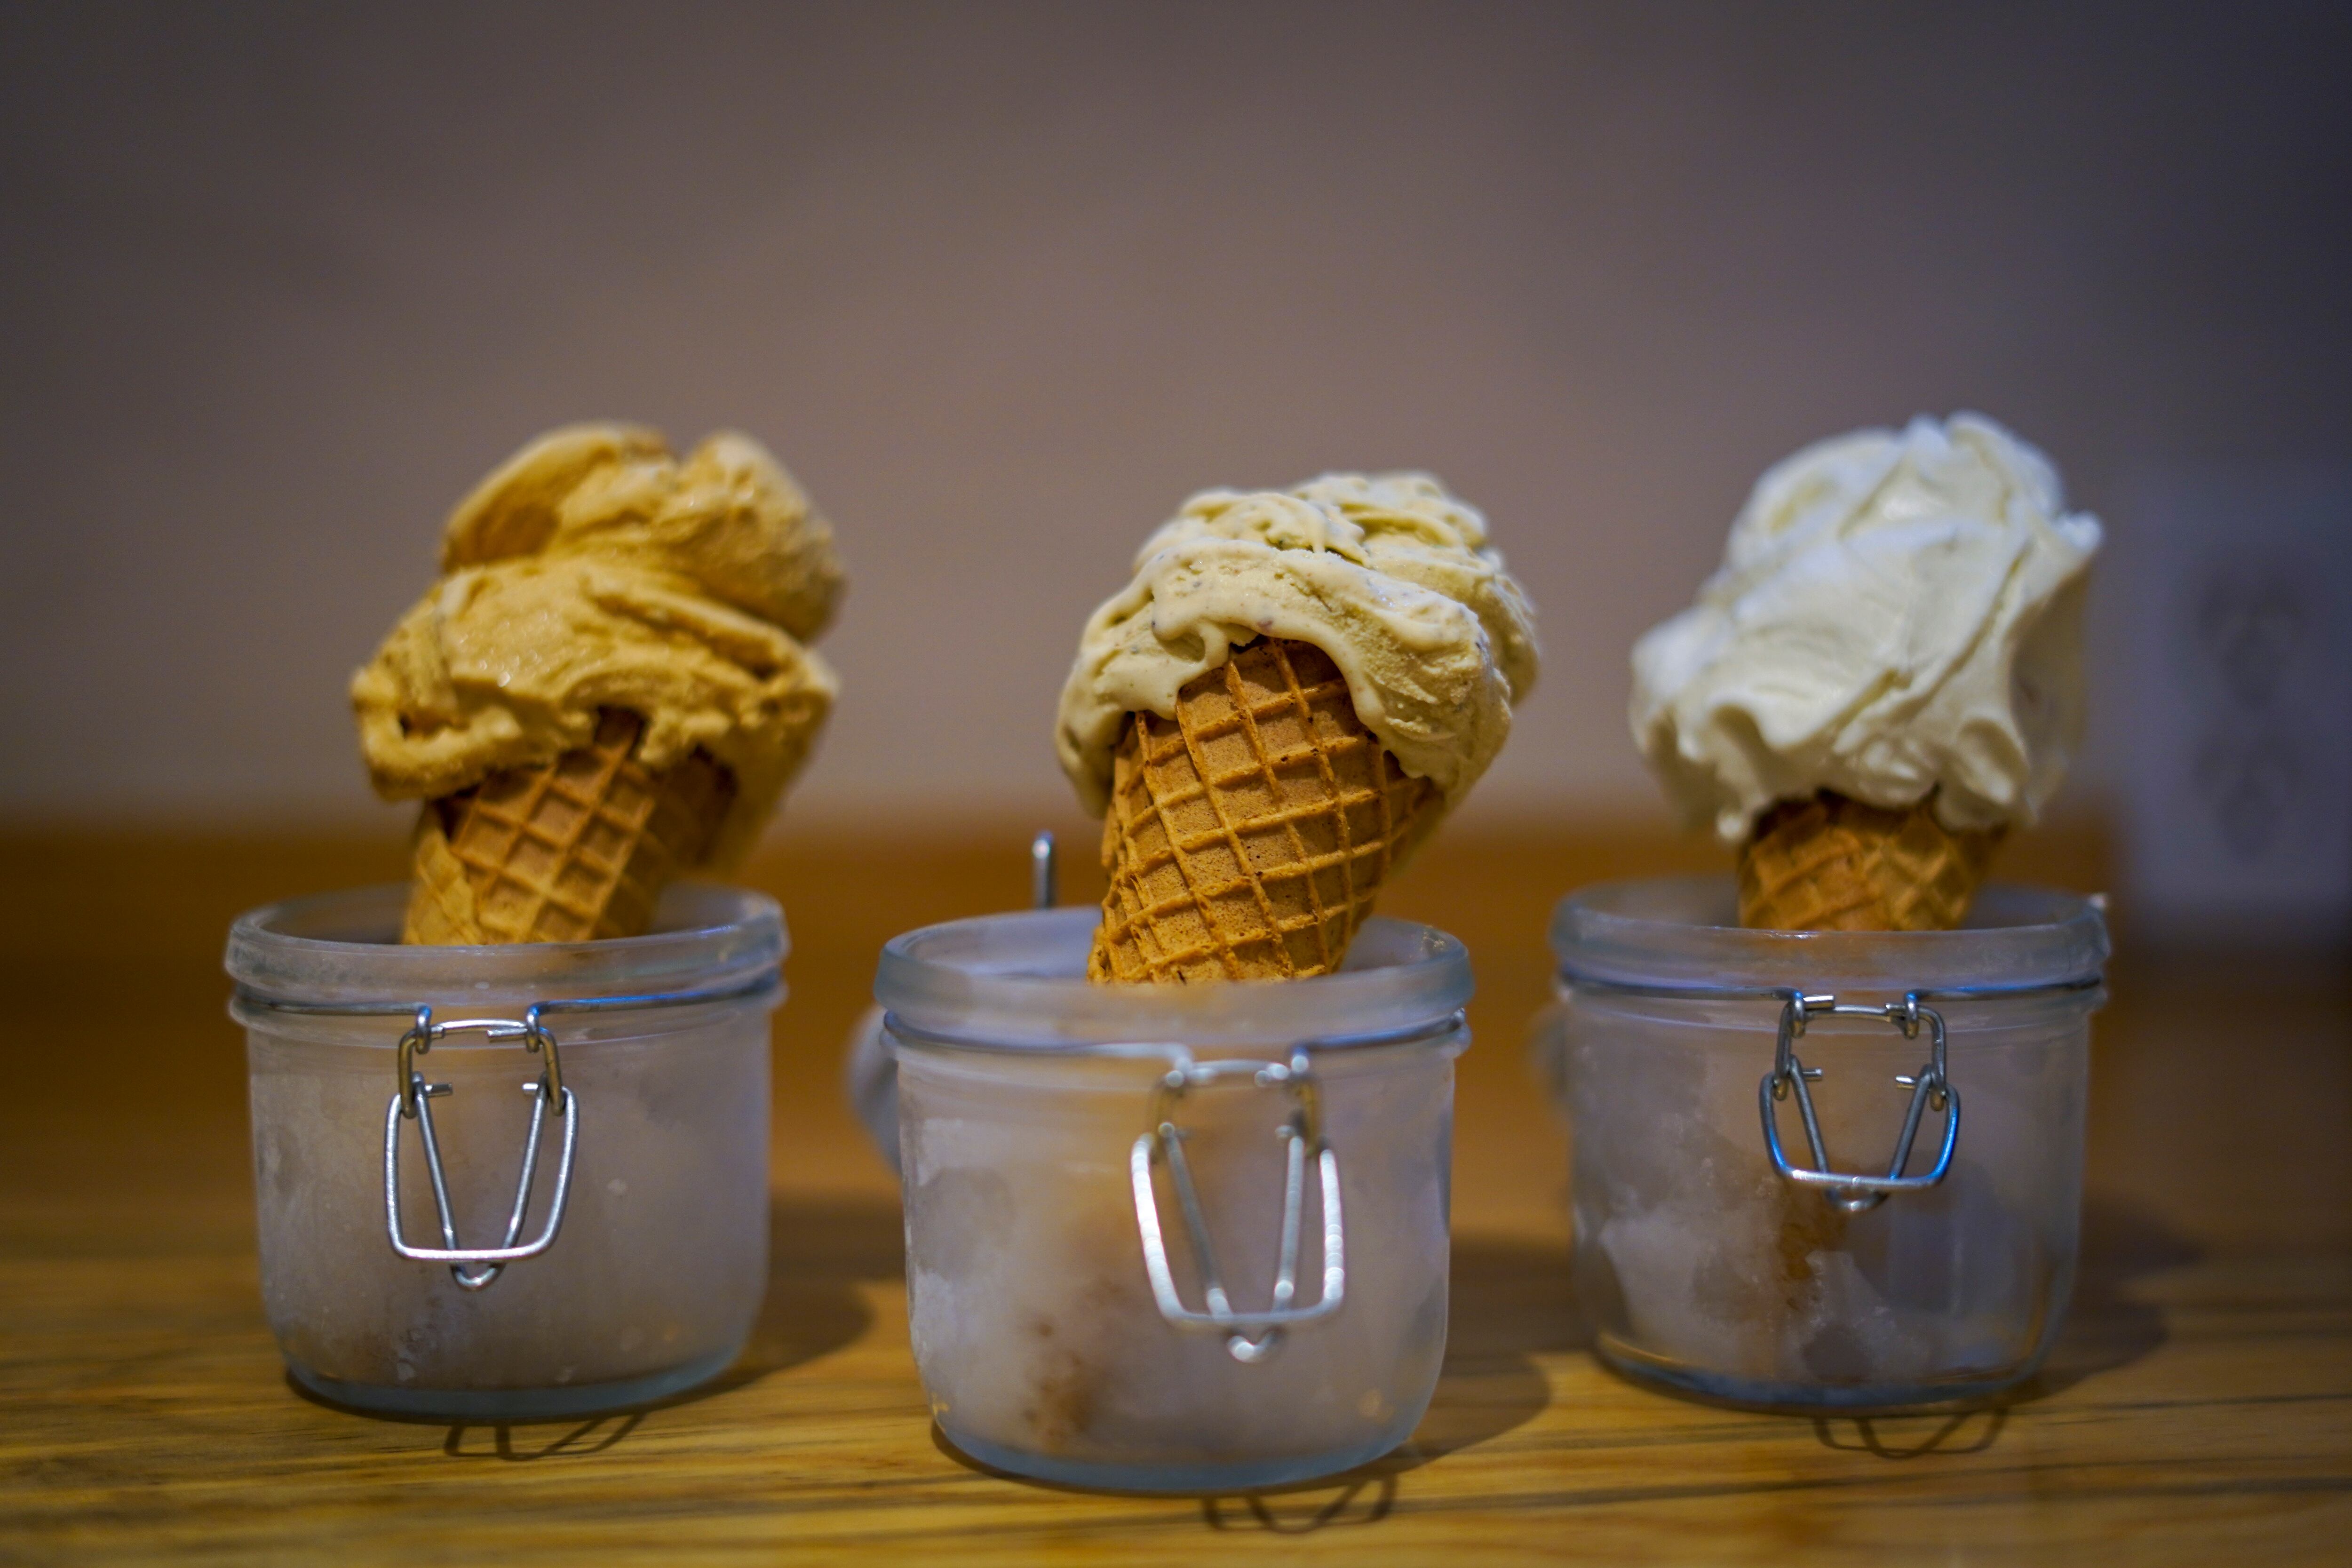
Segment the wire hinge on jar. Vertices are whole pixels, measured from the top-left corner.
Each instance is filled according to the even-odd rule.
[[[1345,1242],[1337,1155],[1323,1141],[1320,1094],[1306,1048],[1295,1049],[1287,1064],[1251,1060],[1187,1063],[1171,1069],[1155,1086],[1150,1103],[1150,1130],[1138,1139],[1131,1152],[1130,1172],[1147,1272],[1161,1316],[1180,1329],[1225,1333],[1227,1352],[1244,1365],[1262,1362],[1277,1348],[1286,1329],[1331,1316],[1340,1309],[1346,1289]],[[1255,1089],[1285,1090],[1292,1101],[1291,1112],[1277,1131],[1286,1145],[1284,1200],[1276,1276],[1269,1310],[1257,1312],[1236,1311],[1223,1283],[1183,1144],[1187,1134],[1173,1121],[1175,1105],[1190,1091],[1245,1072]],[[1160,1162],[1168,1165],[1204,1290],[1205,1310],[1188,1310],[1177,1290],[1163,1234],[1152,1169]],[[1296,1306],[1307,1163],[1312,1157],[1319,1172],[1324,1265],[1320,1299],[1311,1306]]]
[[[572,1091],[563,1086],[559,1048],[552,1031],[540,1018],[543,1004],[530,1006],[523,1019],[461,1019],[436,1024],[429,1005],[415,1008],[415,1022],[397,1042],[396,1089],[386,1110],[383,1175],[387,1228],[393,1250],[404,1258],[449,1264],[452,1278],[463,1289],[478,1290],[495,1281],[507,1264],[542,1255],[554,1243],[568,1203],[580,1117]],[[540,1078],[520,1087],[535,1097],[516,1190],[502,1242],[493,1248],[466,1248],[457,1237],[430,1102],[453,1092],[451,1084],[427,1083],[414,1063],[448,1036],[478,1032],[491,1041],[518,1040],[544,1062]],[[405,1241],[400,1208],[399,1150],[402,1121],[417,1122],[444,1244],[441,1247],[415,1247]],[[520,1244],[537,1167],[545,1117],[551,1109],[564,1127],[553,1192],[544,1228],[535,1239]]]
[[[1774,1064],[1759,1086],[1761,1118],[1768,1152],[1780,1176],[1793,1184],[1821,1191],[1829,1203],[1848,1213],[1860,1213],[1877,1205],[1891,1194],[1930,1188],[1945,1179],[1954,1158],[1960,1117],[1959,1097],[1947,1079],[1946,1022],[1937,1011],[1921,1005],[1917,991],[1885,1006],[1840,1004],[1833,994],[1810,994],[1798,991],[1786,994],[1780,1015]],[[1895,1082],[1910,1092],[1907,1111],[1885,1177],[1836,1172],[1831,1165],[1809,1086],[1826,1070],[1804,1067],[1794,1047],[1811,1017],[1824,1016],[1873,1017],[1892,1024],[1907,1039],[1916,1039],[1924,1022],[1929,1033],[1930,1058],[1916,1074],[1895,1076]],[[1813,1163],[1810,1169],[1792,1165],[1785,1153],[1778,1126],[1774,1102],[1787,1099],[1793,1090]],[[1926,1110],[1932,1108],[1944,1116],[1941,1147],[1932,1170],[1919,1176],[1905,1176]]]

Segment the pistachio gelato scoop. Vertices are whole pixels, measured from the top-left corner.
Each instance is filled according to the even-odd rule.
[[[603,709],[628,710],[644,721],[637,753],[650,769],[667,769],[699,748],[730,772],[736,787],[709,858],[721,867],[740,858],[804,759],[837,691],[834,672],[804,645],[828,623],[845,582],[830,529],[790,476],[755,440],[730,431],[713,435],[680,461],[654,431],[617,425],[581,425],[552,431],[521,448],[458,505],[446,524],[439,580],[400,622],[351,686],[364,757],[376,792],[389,800],[441,798],[475,786],[494,771],[546,764],[593,738]]]
[[[1147,712],[1171,719],[1186,683],[1227,663],[1233,648],[1263,637],[1308,642],[1329,656],[1343,676],[1357,716],[1410,775],[1428,779],[1451,804],[1468,791],[1497,754],[1509,731],[1513,706],[1532,688],[1538,661],[1529,605],[1487,540],[1485,518],[1425,474],[1339,474],[1271,491],[1207,490],[1192,498],[1141,547],[1131,583],[1091,616],[1061,700],[1055,737],[1058,758],[1090,813],[1107,809],[1124,715]]]

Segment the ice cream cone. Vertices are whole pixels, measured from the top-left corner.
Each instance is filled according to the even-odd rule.
[[[1336,971],[1399,854],[1436,820],[1441,796],[1426,780],[1408,776],[1358,718],[1339,668],[1316,646],[1268,637],[1235,650],[1227,663],[1181,688],[1175,720],[1137,712],[1118,742],[1103,852],[1110,884],[1088,968],[1096,982],[1176,982],[1311,976]]]
[[[1921,931],[1955,929],[1965,916],[2002,835],[2001,829],[1952,830],[1937,819],[1929,798],[1900,810],[1876,807],[1826,790],[1809,799],[1780,804],[1760,818],[1738,858],[1739,917],[1744,927],[1791,931]]]
[[[651,925],[656,900],[668,882],[701,861],[735,793],[728,770],[699,752],[660,772],[647,769],[634,754],[643,723],[634,713],[605,709],[591,743],[543,765],[497,771],[473,789],[426,804],[415,842],[412,891],[403,933],[405,943],[447,944],[578,941],[643,934]]]

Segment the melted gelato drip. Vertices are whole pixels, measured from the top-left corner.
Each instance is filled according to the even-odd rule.
[[[1933,795],[1936,816],[1956,831],[2029,823],[2058,786],[2079,743],[2082,718],[2080,591],[2102,532],[2093,516],[2065,513],[2059,476],[2042,454],[1981,416],[1959,414],[1944,424],[1923,416],[1904,431],[1864,430],[1801,450],[1760,479],[1731,530],[1723,567],[1703,586],[1696,605],[1648,632],[1633,649],[1633,731],[1676,807],[1737,846],[1770,805],[1828,790],[1886,808],[1911,806]]]
[[[737,794],[712,847],[711,860],[725,866],[747,848],[807,752],[837,690],[833,671],[803,645],[828,622],[844,582],[830,528],[780,464],[747,436],[720,432],[678,461],[653,432],[619,426],[579,426],[552,432],[520,450],[454,510],[445,529],[441,579],[400,622],[351,688],[373,784],[387,799],[439,798],[473,786],[497,769],[542,764],[589,742],[602,709],[626,709],[646,721],[638,756],[657,771],[701,748],[732,773]]]
[[[1058,756],[1088,810],[1099,816],[1108,805],[1116,742],[1128,712],[1175,717],[1177,692],[1197,676],[1224,665],[1232,648],[1265,636],[1309,642],[1329,655],[1344,675],[1356,714],[1411,775],[1430,779],[1451,802],[1465,794],[1494,759],[1537,672],[1530,606],[1486,541],[1485,519],[1426,476],[1333,474],[1282,491],[1209,490],[1194,497],[1143,545],[1130,585],[1095,611],[1062,697],[1056,732]]]

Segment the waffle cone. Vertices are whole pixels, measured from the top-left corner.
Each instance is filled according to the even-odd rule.
[[[1160,983],[1310,976],[1336,971],[1391,866],[1439,816],[1439,793],[1427,781],[1408,776],[1358,718],[1340,672],[1323,651],[1306,642],[1262,637],[1180,690],[1175,719],[1133,713],[1114,753],[1114,780],[1102,853],[1110,881],[1088,968],[1093,981]]]
[[[408,943],[464,944],[578,941],[638,935],[649,929],[659,893],[673,879],[701,861],[733,795],[733,780],[723,767],[699,752],[659,773],[647,768],[633,754],[643,725],[635,714],[607,709],[590,744],[543,765],[497,772],[474,789],[427,803],[414,843],[412,891],[401,940]]]
[[[1939,822],[1928,799],[1905,809],[1880,808],[1825,790],[1809,800],[1781,803],[1759,820],[1738,864],[1739,917],[1744,927],[1791,931],[1916,931],[1953,929],[1965,916],[2001,837],[2001,830],[1953,830]]]

